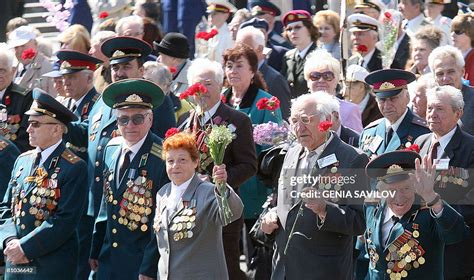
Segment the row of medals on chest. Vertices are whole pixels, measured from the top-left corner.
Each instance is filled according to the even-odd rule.
[[[386,273],[389,275],[390,279],[399,279],[408,277],[408,272],[412,269],[417,269],[426,262],[425,258],[422,256],[426,253],[417,240],[420,235],[419,228],[419,224],[413,223],[412,226],[413,231],[405,229],[403,234],[400,236],[388,246],[388,254],[386,255],[387,267]],[[370,247],[372,242],[370,238],[367,239],[370,263],[374,269],[379,259],[379,256],[374,247]]]
[[[25,178],[25,183],[35,183],[36,187],[31,192],[32,194],[28,200],[26,197],[26,190],[19,191],[19,195],[14,196],[19,200],[13,204],[16,208],[14,212],[15,213],[16,223],[19,224],[21,219],[17,219],[26,215],[26,212],[22,210],[22,205],[29,202],[30,206],[28,213],[36,218],[34,225],[37,227],[53,213],[57,206],[60,195],[60,190],[57,183],[57,176],[61,168],[57,167],[49,179],[47,178],[48,174],[43,167],[38,167],[34,173],[34,176],[29,176]],[[20,170],[14,180],[20,176],[21,172]]]
[[[137,169],[130,169],[127,184],[127,188],[124,193],[120,202],[120,206],[118,223],[126,226],[129,230],[133,231],[139,228],[144,232],[148,230],[148,226],[149,216],[152,212],[153,202],[152,195],[153,181],[147,178],[147,170],[141,170],[141,175],[134,180],[132,179],[135,175]],[[113,192],[110,186],[110,181],[113,180],[114,175],[112,172],[108,177],[108,179],[105,183],[108,194],[107,197],[107,201],[115,205],[118,203],[114,198]]]
[[[196,212],[196,201],[197,200],[193,199],[189,202],[185,202],[185,207],[177,215],[173,217],[170,229],[174,241],[179,241],[183,239],[192,238],[194,234],[192,230],[195,228]]]

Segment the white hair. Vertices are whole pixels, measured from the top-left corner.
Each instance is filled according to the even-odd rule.
[[[115,30],[118,35],[121,36],[123,33],[123,26],[126,24],[136,24],[140,26],[140,30],[142,34],[144,31],[144,27],[143,18],[139,16],[135,15],[131,15],[133,16],[130,16],[122,18],[117,22]]]
[[[0,43],[0,56],[6,58],[7,65],[10,69],[14,66],[13,65],[15,59],[15,56],[12,50],[4,43]]]
[[[465,65],[465,63],[463,55],[459,49],[455,47],[451,46],[442,46],[435,48],[430,54],[428,58],[428,63],[431,71],[435,76],[435,72],[434,65],[435,60],[440,59],[447,57],[451,57],[451,58],[455,59],[456,64],[459,68],[463,68]]]
[[[327,67],[330,71],[334,73],[335,78],[338,82],[340,79],[340,73],[341,71],[340,62],[331,55],[327,50],[323,49],[318,49],[308,54],[304,66],[304,76],[306,80],[307,80],[312,69],[319,67]]]
[[[241,29],[237,32],[236,41],[241,42],[243,38],[248,37],[252,39],[253,44],[252,48],[256,48],[260,46],[265,47],[265,36],[261,30],[256,28],[252,26],[248,26]]]
[[[427,90],[426,95],[428,104],[431,99],[437,99],[439,100],[444,97],[447,96],[450,98],[451,102],[451,106],[454,111],[461,110],[463,110],[464,106],[464,102],[463,97],[461,90],[458,89],[452,86],[446,85],[442,86],[437,86]]]
[[[335,98],[326,92],[322,91],[317,92],[308,94],[304,94],[292,100],[291,111],[292,111],[296,108],[300,108],[305,105],[309,103],[315,105],[316,113],[320,115],[320,120],[323,121],[329,118],[333,119],[332,118],[332,113],[335,112],[339,113],[339,107],[340,109],[339,103]]]
[[[410,97],[412,97],[416,95],[417,90],[421,89],[425,89],[425,91],[432,88],[436,86],[436,82],[432,74],[428,73],[421,76],[415,81],[409,84],[408,85],[408,91],[410,95]]]
[[[114,32],[112,31],[104,30],[96,33],[91,39],[91,44],[96,44],[96,43],[100,44],[108,39],[109,39],[114,37],[118,35]]]
[[[215,81],[220,85],[222,85],[224,80],[224,73],[223,68],[221,64],[215,61],[212,61],[206,58],[198,58],[194,60],[191,63],[190,67],[188,68],[187,77],[188,84],[192,84],[194,77],[206,70],[209,70],[213,72],[215,77]]]
[[[169,70],[164,64],[156,62],[157,61],[149,61],[144,63],[143,68],[144,66],[144,76],[148,76],[147,78],[157,84],[162,88],[165,93],[167,93],[172,82],[172,75]]]

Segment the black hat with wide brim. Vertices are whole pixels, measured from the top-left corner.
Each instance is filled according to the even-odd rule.
[[[70,122],[78,120],[78,117],[74,114],[67,108],[46,92],[38,88],[34,88],[32,94],[34,101],[30,109],[24,114],[31,116],[39,116],[46,115],[58,120],[65,125],[69,124]]]
[[[366,174],[370,177],[384,182],[388,184],[399,182],[405,180],[409,178],[409,173],[413,173],[415,169],[415,161],[417,158],[421,160],[421,156],[417,153],[412,151],[399,150],[401,151],[394,151],[383,154],[375,158],[368,163],[366,167]]]
[[[161,43],[153,42],[155,49],[160,53],[173,57],[178,58],[182,58],[184,59],[189,57],[189,51],[190,53],[189,44],[186,36],[180,33],[171,32],[166,34],[160,42]]]
[[[113,83],[104,89],[103,96],[104,103],[108,106],[114,109],[139,108],[155,108],[159,106],[163,103],[165,95],[161,88],[156,84],[148,80],[142,79],[125,79]]]
[[[128,62],[134,59],[140,59],[144,60],[147,56],[151,54],[152,48],[148,43],[142,40],[133,37],[123,36],[111,38],[103,42],[101,46],[101,50],[109,59],[111,65]]]

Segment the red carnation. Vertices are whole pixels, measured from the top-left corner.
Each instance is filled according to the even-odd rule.
[[[180,132],[181,131],[177,128],[173,127],[169,129],[168,129],[165,134],[165,139],[166,139]]]
[[[403,149],[405,151],[412,151],[418,153],[420,152],[420,148],[418,144],[413,144],[407,148]]]
[[[330,121],[324,121],[319,123],[319,131],[321,132],[325,132],[330,128],[332,127],[332,122]]]
[[[207,41],[216,36],[218,33],[217,29],[213,29],[209,32],[204,32],[206,31],[198,32],[195,37],[198,39],[202,39]]]
[[[175,67],[169,66],[168,67],[168,68],[171,74],[173,74],[177,72],[177,69]]]
[[[180,94],[179,99],[185,99],[191,96],[196,96],[207,93],[207,88],[203,85],[199,83],[196,83],[191,86],[185,91]]]
[[[35,49],[31,48],[29,48],[27,49],[22,52],[21,59],[24,60],[31,59],[35,57],[36,56],[36,52]]]
[[[221,95],[221,102],[226,103],[227,103],[227,99],[225,95]]]
[[[365,45],[357,45],[357,51],[360,52],[364,53],[368,51],[368,47]]]
[[[279,108],[280,106],[280,102],[278,98],[274,96],[270,98],[267,103],[267,109],[271,111],[273,111]]]
[[[387,11],[387,12],[384,13],[384,16],[389,19],[392,17],[391,13]]]
[[[179,95],[179,99],[183,100],[188,98],[189,97],[189,93],[187,90],[183,92]]]
[[[257,101],[256,105],[258,109],[259,110],[263,110],[267,109],[267,104],[269,100],[268,98],[261,98],[261,99]]]
[[[8,106],[11,104],[11,100],[10,95],[6,95],[5,98],[5,104],[3,105]]]
[[[105,11],[102,12],[98,15],[99,19],[104,19],[108,17],[109,15],[109,13]]]

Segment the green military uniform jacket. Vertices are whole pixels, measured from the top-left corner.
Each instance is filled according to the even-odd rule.
[[[32,150],[19,156],[15,163],[10,182],[4,199],[0,206],[0,244],[2,251],[10,238],[18,238],[26,257],[31,261],[27,264],[15,266],[8,262],[5,269],[28,267],[34,268],[34,273],[28,274],[6,273],[6,279],[35,279],[39,280],[50,279],[74,279],[77,266],[78,250],[78,239],[76,228],[85,205],[87,193],[86,176],[86,164],[61,143],[46,160],[43,164],[36,168],[32,165],[35,161],[36,153]]]
[[[104,192],[99,214],[96,220],[92,241],[91,258],[99,260],[98,279],[138,279],[139,273],[151,277],[156,277],[158,258],[156,239],[152,226],[155,209],[155,199],[157,191],[169,181],[166,174],[165,165],[161,158],[162,146],[162,140],[150,131],[138,152],[131,161],[129,167],[124,173],[123,177],[117,183],[117,172],[119,172],[119,161],[122,150],[123,137],[113,138],[106,146],[104,152]]]
[[[389,234],[386,246],[382,236],[382,230],[386,206],[385,202],[378,204],[367,204],[365,208],[367,229],[365,233],[365,246],[369,256],[369,275],[370,279],[415,279],[444,279],[443,266],[445,244],[453,244],[462,240],[467,236],[468,229],[464,222],[464,218],[443,200],[444,207],[440,218],[435,218],[428,207],[420,207],[418,198],[407,213],[396,223]]]

